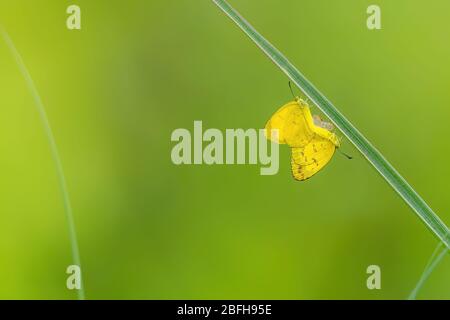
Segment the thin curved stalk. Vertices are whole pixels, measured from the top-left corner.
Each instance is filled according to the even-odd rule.
[[[65,214],[68,225],[68,229],[71,246],[71,250],[73,263],[81,268],[81,264],[75,226],[69,195],[62,164],[60,158],[57,147],[42,100],[35,85],[33,80],[13,42],[6,31],[0,27],[0,30],[4,39],[16,62],[31,94],[33,98],[43,126],[49,144],[57,175],[62,196]],[[81,288],[77,292],[78,299],[83,301],[85,297],[83,281],[81,278]]]
[[[336,126],[355,146],[388,183],[413,210],[431,231],[436,236],[444,243],[447,248],[450,248],[450,234],[448,228],[411,186],[407,182],[384,157],[338,110],[294,65],[289,62],[287,58],[270,43],[260,34],[235,10],[224,0],[212,0],[271,60],[285,73],[288,77]]]
[[[443,244],[444,243],[440,242],[435,249],[426,266],[418,282],[413,290],[408,297],[408,300],[415,300],[418,293],[422,287],[433,271],[442,260],[448,251],[447,247],[442,248]],[[443,249],[443,250],[438,256],[438,254],[441,249]]]

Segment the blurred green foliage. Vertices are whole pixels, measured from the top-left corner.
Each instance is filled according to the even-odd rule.
[[[175,166],[170,162],[171,132],[180,127],[191,129],[195,120],[202,120],[205,127],[224,128],[260,128],[279,106],[291,99],[286,77],[209,1],[116,0],[40,1],[0,1],[0,22],[10,34],[29,69],[43,98],[61,155],[71,195],[80,246],[87,297],[93,299],[229,298],[346,299],[404,299],[411,292],[437,240],[345,139],[342,150],[355,156],[351,162],[338,154],[323,171],[303,184],[293,180],[289,171],[289,151],[281,145],[280,174],[273,176],[259,176],[259,166]],[[366,8],[372,1],[288,0],[235,0],[230,2],[285,55],[365,134],[447,223],[450,219],[447,182],[450,178],[448,139],[450,128],[445,122],[449,117],[450,49],[450,3],[443,0],[428,2],[422,0],[376,1],[382,10],[382,31],[369,31],[366,26]],[[65,269],[71,263],[69,239],[53,163],[39,117],[24,82],[5,44],[0,42],[0,283],[0,298],[76,298],[65,286]],[[448,263],[445,258],[418,297],[450,298]],[[77,3],[82,9],[82,31],[69,31],[65,25],[67,5]],[[366,289],[366,267],[372,263],[382,267],[382,291]]]

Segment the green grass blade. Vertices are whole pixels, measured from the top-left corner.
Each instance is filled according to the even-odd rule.
[[[64,209],[68,226],[69,235],[71,246],[71,250],[73,263],[81,268],[80,256],[79,251],[74,220],[67,186],[62,165],[55,140],[50,126],[42,100],[38,92],[33,80],[13,42],[5,30],[0,27],[0,31],[19,68],[22,75],[33,98],[43,126],[50,147],[51,153],[55,166],[63,201]],[[80,290],[77,290],[78,299],[84,301],[85,297],[83,281],[81,278],[81,286]]]
[[[418,282],[413,290],[410,294],[408,298],[408,300],[415,300],[418,293],[423,286],[426,281],[433,271],[442,260],[448,251],[447,247],[442,248],[444,243],[440,242],[435,249],[426,266]],[[441,251],[442,249],[442,252],[438,255],[439,251]]]
[[[307,80],[305,76],[290,63],[284,55],[280,52],[260,34],[235,10],[225,0],[212,0],[224,13],[230,17],[233,21],[289,78],[340,130],[356,147],[367,159],[383,177],[414,211],[432,232],[450,249],[450,240],[448,228],[425,202],[406,181],[368,140],[348,121],[326,97]]]

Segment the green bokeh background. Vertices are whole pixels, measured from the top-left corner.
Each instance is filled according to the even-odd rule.
[[[172,130],[182,127],[192,130],[194,120],[202,120],[205,128],[260,128],[279,106],[291,99],[285,76],[209,1],[173,0],[0,1],[0,21],[15,43],[33,77],[44,102],[65,169],[78,234],[87,299],[210,299],[215,298],[254,299],[406,299],[438,241],[346,139],[341,149],[355,156],[350,162],[338,153],[324,171],[303,184],[291,179],[288,148],[281,146],[279,175],[259,176],[259,165],[175,166],[170,159]],[[274,44],[364,133],[446,222],[450,223],[448,184],[450,177],[449,157],[450,75],[450,1],[377,0],[382,10],[382,31],[369,31],[366,27],[366,8],[374,1],[290,0],[234,0],[230,2]],[[33,101],[6,44],[0,40],[0,298],[76,299],[76,293],[65,288],[65,268],[72,263],[66,222],[56,176],[46,137]],[[450,299],[450,262],[445,258],[420,293],[418,298]],[[70,31],[65,27],[66,9],[69,4],[79,4],[82,11],[82,31]],[[366,288],[366,268],[375,263],[382,269],[382,289],[371,291]]]

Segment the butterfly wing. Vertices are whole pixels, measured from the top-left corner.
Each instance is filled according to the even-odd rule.
[[[300,104],[299,101],[292,101],[282,107],[270,118],[265,127],[265,136],[270,140],[282,144],[287,144],[292,147],[304,147],[314,135],[304,111],[306,107]],[[271,130],[274,129],[278,130],[278,141],[271,136]]]
[[[265,133],[267,138],[272,141],[282,144],[288,144],[291,148],[291,167],[293,176],[297,180],[306,180],[322,169],[331,159],[336,149],[340,144],[339,140],[334,133],[330,131],[331,125],[321,120],[315,123],[308,105],[302,100],[298,98],[296,100],[286,104],[282,107],[270,118],[265,127]],[[278,137],[273,137],[270,132],[274,129],[278,130]]]
[[[302,181],[308,179],[321,170],[332,158],[336,148],[336,145],[330,140],[317,135],[315,135],[313,139],[304,147],[296,148],[291,148],[291,168],[294,179]]]

